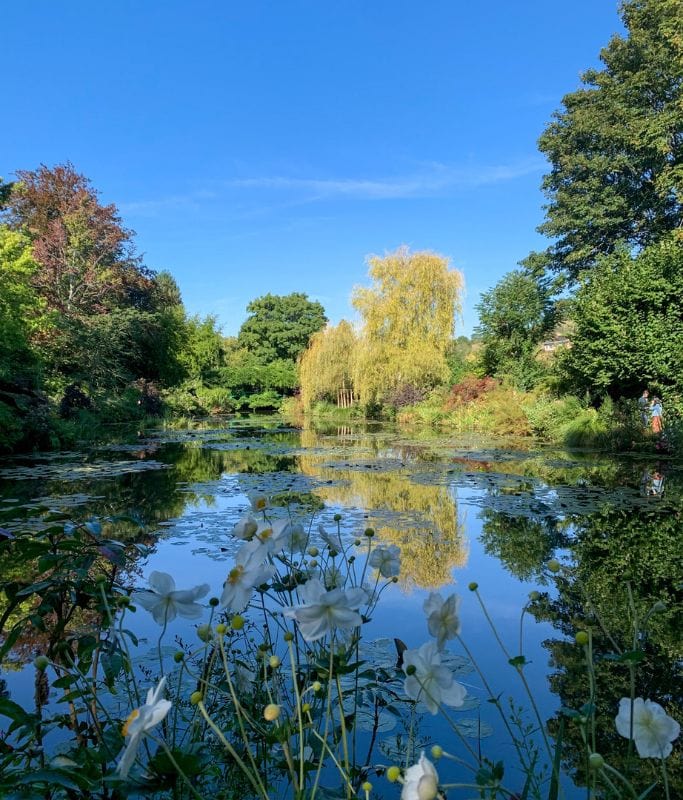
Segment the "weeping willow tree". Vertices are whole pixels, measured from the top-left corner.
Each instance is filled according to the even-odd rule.
[[[449,371],[446,354],[454,332],[456,315],[461,311],[460,298],[464,279],[459,271],[450,269],[448,258],[428,251],[410,252],[406,246],[383,257],[370,257],[369,274],[375,284],[368,288],[355,288],[352,301],[363,319],[363,329],[358,344],[355,362],[354,383],[364,404],[383,402],[407,388],[428,390],[448,380]]]
[[[352,380],[353,366],[357,342],[357,338],[350,323],[343,319],[337,326],[330,326],[313,335],[308,348],[302,355],[299,362],[299,374],[301,397],[304,408],[308,408],[317,400],[326,400],[336,403],[338,407],[345,408],[352,406],[355,400],[355,394]]]

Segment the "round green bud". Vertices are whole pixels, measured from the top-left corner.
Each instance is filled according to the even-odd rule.
[[[279,705],[275,704],[268,704],[265,708],[263,714],[265,720],[271,722],[277,720],[281,713],[281,709]]]
[[[589,636],[587,632],[582,630],[577,632],[575,636],[575,640],[577,644],[582,645],[587,645],[589,641]]]
[[[40,671],[44,671],[49,665],[49,659],[44,655],[38,655],[34,660],[34,666]]]
[[[342,517],[341,515],[337,513],[333,516],[333,520],[336,522],[337,522],[341,521]]]
[[[311,559],[309,563],[309,567],[312,568],[312,569],[317,567],[318,563],[316,559]]]
[[[364,535],[369,538],[372,538],[375,534],[375,533],[374,529],[370,528],[366,528],[364,532]]]
[[[220,602],[219,598],[215,597],[211,597],[209,600],[209,605],[212,607],[216,607],[218,606]]]
[[[95,576],[94,580],[97,585],[101,585],[107,582],[108,579],[106,575],[102,574],[99,574]]]
[[[313,546],[308,549],[308,555],[314,558],[318,556],[319,554],[319,550],[317,547]]]
[[[197,634],[201,641],[207,642],[211,639],[212,633],[211,625],[203,624],[197,627]]]
[[[605,762],[603,756],[595,752],[590,754],[589,759],[589,765],[591,769],[596,770],[600,769],[604,766]]]
[[[360,546],[362,543],[360,539],[355,539],[354,541],[354,545],[356,546]]]
[[[391,578],[391,582],[394,583],[398,583],[398,576],[394,576]]]
[[[232,617],[231,624],[232,630],[243,630],[245,623],[245,618],[238,614]]]
[[[273,670],[278,668],[280,666],[281,662],[280,658],[276,655],[272,655],[269,660],[269,665]]]
[[[409,664],[405,669],[405,671],[406,675],[411,676],[415,674],[416,673],[416,669],[415,665],[411,664]]]
[[[294,634],[290,631],[285,632],[285,633],[283,637],[285,642],[290,642],[294,640]]]
[[[330,548],[329,553],[329,555],[331,558],[335,558],[338,554],[339,553],[335,550],[334,549]]]
[[[310,712],[311,707],[309,703],[305,702],[307,703],[303,703],[301,708],[302,712],[302,713],[306,713]]]
[[[181,663],[184,659],[186,654],[182,651],[178,651],[176,652],[175,652],[173,657],[175,662],[177,663]]]
[[[473,592],[477,590],[478,588],[478,583],[476,582],[470,582],[468,585],[468,589]]]
[[[370,782],[366,781],[362,784],[361,788],[362,788],[364,792],[368,793],[372,791],[372,785]]]
[[[190,696],[190,703],[195,706],[203,700],[203,693],[200,691],[194,691]]]
[[[314,681],[312,685],[312,688],[315,693],[320,692],[322,688],[322,684],[318,681]]]
[[[540,598],[540,594],[538,591],[534,590],[529,593],[529,599],[534,602],[539,600]]]
[[[126,607],[130,606],[132,602],[130,597],[127,595],[119,595],[116,599],[116,603],[121,607]]]
[[[355,556],[351,555],[350,557],[349,555],[348,562],[350,563],[354,563],[356,559],[355,560]]]
[[[401,773],[399,766],[392,765],[387,769],[386,774],[387,779],[392,783],[396,782],[399,778]]]
[[[442,747],[438,745],[434,745],[431,750],[431,754],[434,759],[436,760],[440,759],[443,755],[443,751]]]
[[[227,625],[223,623],[219,623],[216,627],[216,632],[217,634],[222,636],[223,635],[227,632]]]
[[[560,562],[556,559],[549,559],[547,566],[550,572],[555,573],[559,572],[561,567]]]

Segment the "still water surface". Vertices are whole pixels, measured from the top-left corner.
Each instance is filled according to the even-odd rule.
[[[683,472],[677,463],[591,453],[570,453],[517,442],[449,436],[426,430],[404,431],[384,424],[297,430],[277,420],[235,420],[223,427],[141,434],[135,442],[110,444],[83,452],[60,453],[0,462],[0,526],[8,530],[37,529],[61,514],[77,520],[132,512],[145,523],[150,555],[138,562],[137,586],[155,569],[171,573],[182,588],[207,581],[218,596],[236,549],[228,533],[247,507],[246,493],[257,490],[295,500],[294,509],[332,530],[334,514],[342,515],[342,533],[357,538],[368,526],[376,531],[376,540],[401,546],[402,566],[400,581],[385,592],[364,638],[399,638],[413,649],[429,639],[422,606],[430,590],[444,589],[461,593],[462,634],[495,693],[528,709],[529,701],[490,630],[476,596],[466,588],[474,580],[510,656],[523,652],[529,664],[523,669],[543,719],[555,717],[561,705],[577,708],[587,700],[587,686],[572,634],[585,624],[587,603],[594,611],[588,622],[618,641],[630,637],[626,578],[643,613],[659,598],[667,602],[667,611],[653,620],[647,636],[648,670],[638,694],[680,705],[681,619]],[[463,678],[473,696],[485,701],[460,713],[462,728],[480,735],[483,752],[506,761],[513,751],[475,672]],[[603,680],[600,713],[608,722],[625,690],[626,677],[612,673]],[[151,652],[159,632],[150,617],[140,610],[134,626]],[[566,759],[569,772],[582,779],[577,735],[568,737]],[[451,735],[437,725],[425,728],[425,738],[457,751]],[[572,569],[557,588],[545,565],[554,556]],[[17,670],[7,676],[9,692],[19,699],[28,676]],[[542,593],[525,617],[520,651],[520,616],[532,590]],[[600,751],[619,750],[623,742],[611,730]],[[171,635],[186,635],[188,623],[175,619]],[[614,642],[598,640],[607,655]],[[568,781],[565,797],[578,796]]]

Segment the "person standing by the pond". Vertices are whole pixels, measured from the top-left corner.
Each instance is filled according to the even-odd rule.
[[[655,396],[650,407],[651,425],[652,432],[656,434],[661,434],[663,430],[662,414],[663,410],[661,400]]]
[[[642,395],[638,400],[638,404],[640,411],[642,424],[644,428],[650,427],[650,408],[649,391],[644,388]]]

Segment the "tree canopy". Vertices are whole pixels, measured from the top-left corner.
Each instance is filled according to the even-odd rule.
[[[453,337],[456,315],[460,310],[460,295],[463,285],[463,277],[459,271],[450,269],[449,260],[428,250],[412,253],[405,246],[383,257],[372,256],[369,260],[369,274],[375,284],[368,288],[356,288],[351,301],[362,317],[363,324],[356,367],[356,384],[364,403],[380,402],[390,393],[408,386],[430,388],[448,379],[447,349]]]
[[[594,267],[600,256],[614,252],[621,242],[636,248],[644,247],[675,231],[682,236],[683,182],[683,37],[680,0],[626,0],[621,9],[627,36],[615,35],[600,56],[605,68],[584,72],[582,88],[563,97],[563,109],[557,112],[539,141],[539,146],[550,162],[551,170],[544,178],[543,188],[547,197],[546,220],[538,230],[556,241],[543,254],[532,254],[525,264],[535,272],[558,275],[563,282],[574,283],[582,271]]]
[[[294,362],[307,347],[311,336],[325,326],[327,320],[323,306],[319,302],[309,300],[305,293],[295,292],[284,296],[267,294],[250,302],[246,309],[249,315],[241,327],[238,336],[238,341],[240,345],[257,356],[263,364],[278,359],[288,359]]]

